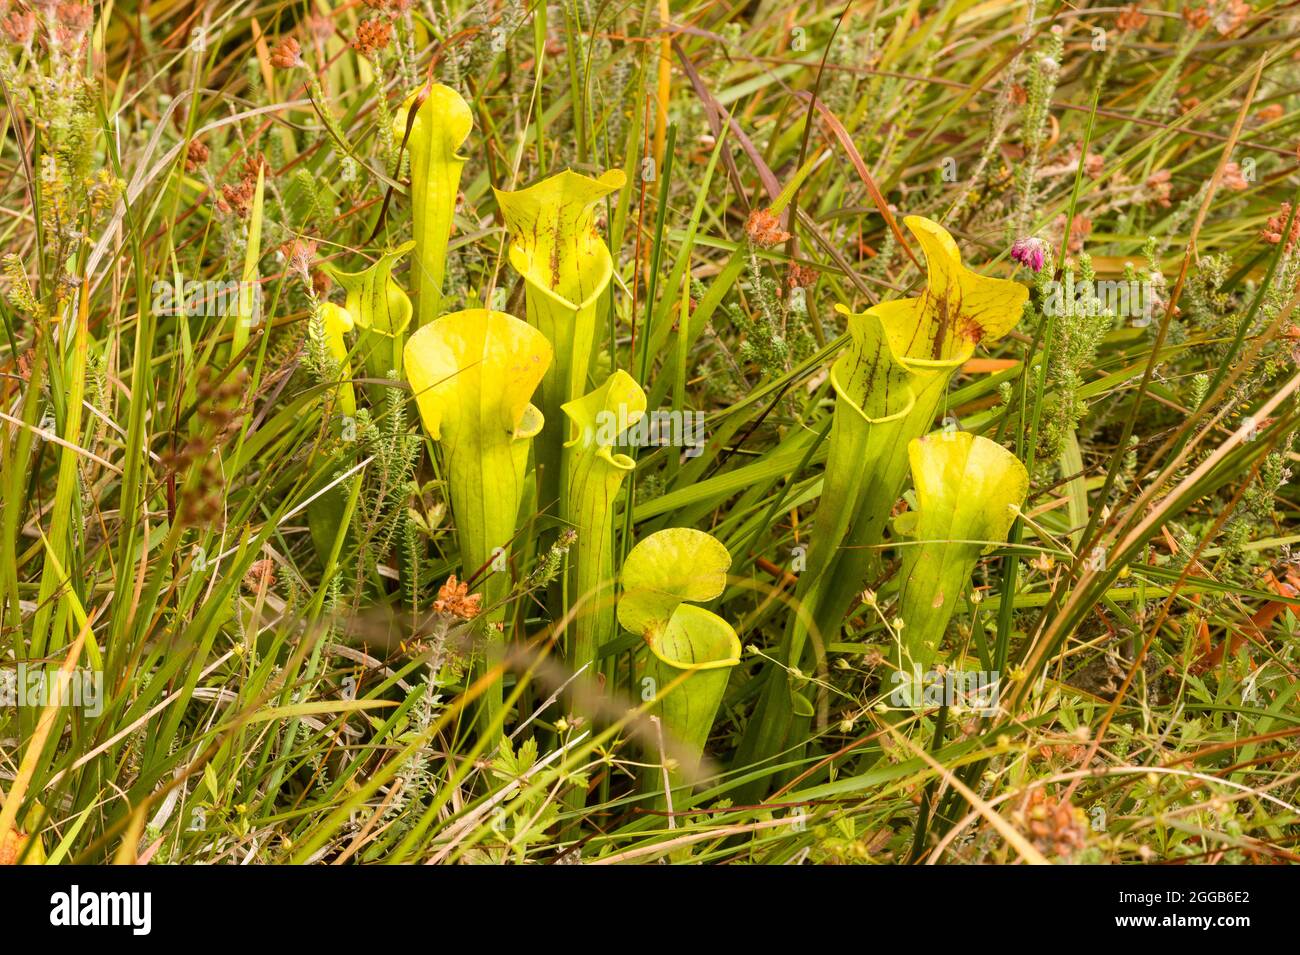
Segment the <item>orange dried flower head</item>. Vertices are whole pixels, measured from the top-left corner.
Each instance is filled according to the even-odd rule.
[[[471,620],[481,612],[482,594],[468,594],[468,584],[459,581],[453,573],[439,589],[438,594],[433,606],[435,612],[465,620]]]
[[[1190,26],[1195,29],[1201,29],[1209,23],[1211,16],[1210,10],[1207,7],[1199,6],[1194,7],[1188,6],[1183,9],[1182,14],[1184,21]]]
[[[1238,163],[1234,162],[1228,162],[1225,166],[1223,176],[1223,184],[1229,189],[1233,191],[1243,191],[1249,188],[1249,180],[1244,176]]]
[[[186,172],[194,172],[210,158],[210,150],[205,144],[198,140],[192,140],[187,148],[185,167]]]
[[[362,21],[358,26],[352,45],[360,55],[370,58],[389,45],[392,35],[392,26],[388,20],[376,18]]]
[[[1279,103],[1273,103],[1260,109],[1256,114],[1256,118],[1262,122],[1272,122],[1278,120],[1284,115],[1285,110],[1283,104]]]
[[[1275,245],[1283,241],[1283,235],[1288,220],[1291,216],[1291,206],[1289,202],[1282,202],[1278,214],[1269,218],[1265,227],[1261,232],[1261,236],[1267,243]],[[1292,223],[1287,243],[1288,251],[1300,238],[1300,215],[1297,215]]]
[[[265,558],[252,563],[244,579],[244,584],[252,590],[265,590],[275,583],[275,566],[273,560],[269,558]]]
[[[88,4],[67,2],[59,4],[56,10],[56,18],[60,26],[64,28],[73,38],[78,38],[88,32],[93,22],[93,12]]]
[[[269,165],[261,153],[257,152],[246,157],[241,167],[241,178],[255,183],[259,173],[264,171],[269,174]]]
[[[270,171],[269,166],[261,153],[254,153],[246,158],[241,167],[239,184],[222,186],[221,195],[216,204],[221,211],[227,213],[234,212],[242,218],[248,216],[256,189],[256,185],[259,172],[269,175]]]
[[[1222,36],[1226,36],[1234,32],[1244,24],[1252,11],[1251,7],[1242,0],[1219,0],[1219,2],[1210,4],[1213,11],[1213,24],[1216,31]]]
[[[221,196],[216,202],[217,207],[224,213],[234,213],[243,218],[248,215],[252,199],[252,190],[242,181],[238,184],[226,184],[221,187]]]
[[[816,269],[796,263],[792,263],[789,268],[786,285],[790,288],[810,288],[817,282],[818,274]]]
[[[762,248],[772,248],[790,239],[792,234],[781,229],[778,217],[768,209],[756,208],[750,213],[745,227],[747,235],[752,243]]]
[[[1028,100],[1028,92],[1025,86],[1013,82],[1010,86],[1008,92],[1008,98],[1010,103],[1017,106],[1026,104]]]
[[[1148,177],[1145,186],[1151,198],[1163,207],[1169,207],[1171,203],[1170,199],[1171,193],[1171,173],[1167,170],[1158,170]]]
[[[280,69],[290,69],[305,65],[301,55],[301,49],[297,40],[289,35],[281,38],[272,52],[270,59],[273,66]]]
[[[1014,815],[1017,822],[1026,830],[1036,847],[1045,854],[1066,858],[1086,845],[1086,818],[1081,810],[1073,806],[1068,799],[1058,799],[1048,794],[1041,788],[1034,788]]]
[[[29,10],[25,12],[11,11],[2,23],[5,35],[15,44],[26,47],[30,44],[34,35],[37,21],[35,13]]]
[[[1141,12],[1135,2],[1117,16],[1116,25],[1122,31],[1139,31],[1145,26],[1150,18]]]

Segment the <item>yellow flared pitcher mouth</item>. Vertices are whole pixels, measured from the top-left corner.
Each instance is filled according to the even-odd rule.
[[[741,644],[733,627],[719,616],[703,608],[683,603],[675,611],[665,629],[647,641],[647,645],[656,658],[670,667],[685,670],[706,670],[732,667],[740,662]]]
[[[626,185],[626,175],[620,170],[610,170],[595,179],[567,169],[524,189],[514,190],[494,190],[511,238],[509,256],[512,265],[533,289],[569,311],[587,307],[606,289],[613,272],[612,256],[594,227],[597,202]]]

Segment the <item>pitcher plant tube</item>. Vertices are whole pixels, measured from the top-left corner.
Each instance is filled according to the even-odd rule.
[[[529,402],[552,359],[552,347],[536,329],[505,312],[471,309],[443,316],[416,331],[406,344],[406,371],[426,431],[440,445],[461,552],[462,576],[466,580],[488,575],[479,587],[489,612],[483,615],[489,631],[489,659],[497,657],[501,648],[495,636],[505,609],[494,606],[507,594],[509,579],[502,567],[515,533],[531,440],[543,427],[542,413]],[[489,714],[501,708],[501,685],[498,681],[486,704]]]
[[[1029,289],[1013,281],[982,276],[964,266],[956,243],[942,226],[924,217],[910,216],[903,220],[925,254],[927,283],[919,297],[879,303],[861,314],[836,306],[847,318],[851,344],[832,367],[830,378],[836,397],[822,492],[814,519],[813,546],[795,592],[805,612],[791,615],[780,657],[788,666],[808,672],[808,630],[832,640],[869,574],[879,567],[878,552],[890,514],[907,478],[907,443],[930,430],[954,373],[973,355],[976,345],[1002,338],[1019,322]],[[811,716],[812,704],[800,697],[785,668],[770,666],[756,713],[736,759],[739,766],[772,757],[782,749],[799,717]]]
[[[473,123],[470,107],[455,89],[439,84],[430,84],[411,93],[393,118],[393,134],[397,142],[405,141],[410,160],[410,191],[413,213],[413,231],[416,251],[415,290],[419,313],[417,325],[421,327],[440,315],[447,253],[462,170],[466,160],[457,153],[470,134]]]
[[[727,548],[713,536],[695,529],[669,528],[646,537],[628,553],[621,572],[622,594],[618,606],[618,619],[622,626],[646,642],[638,661],[638,683],[655,694],[653,711],[659,718],[673,767],[668,773],[673,790],[693,782],[733,667],[739,663],[741,646],[733,626],[711,611],[693,604],[713,600],[724,591],[731,562]],[[646,791],[663,789],[662,773],[646,773]]]
[[[555,362],[542,382],[542,410],[549,423],[537,449],[540,510],[554,507],[559,498],[561,478],[560,450],[565,438],[561,406],[585,393],[604,297],[613,273],[613,258],[595,226],[596,203],[623,188],[627,178],[621,170],[610,170],[597,179],[566,170],[526,188],[512,191],[494,190],[511,238],[509,261],[524,279],[527,318],[555,347]]]
[[[981,555],[1004,543],[1028,491],[1028,473],[1022,462],[996,442],[964,432],[938,432],[912,441],[907,450],[918,505],[895,520],[896,531],[913,539],[902,546],[899,614],[903,627],[895,632],[891,664],[902,674],[902,684],[914,705],[919,705],[923,674],[932,669],[945,629]]]
[[[576,670],[594,663],[599,647],[614,636],[613,561],[614,546],[613,533],[614,506],[624,479],[635,467],[634,459],[616,450],[622,434],[644,417],[648,398],[632,376],[618,369],[596,390],[561,406],[570,426],[570,437],[564,447],[564,484],[561,496],[561,520],[578,533],[569,573],[569,603],[579,607],[572,626],[568,663]]]

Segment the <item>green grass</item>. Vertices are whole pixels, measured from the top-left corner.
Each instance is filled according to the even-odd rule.
[[[0,860],[9,828],[27,834],[24,857],[69,862],[990,862],[1294,862],[1300,827],[1297,615],[1283,599],[1300,591],[1295,466],[1298,247],[1266,239],[1291,230],[1300,193],[1299,18],[1282,3],[1226,9],[1203,24],[1173,3],[1140,5],[1142,17],[1055,3],[675,3],[589,4],[410,2],[388,8],[323,3],[96,4],[88,22],[38,6],[34,40],[23,45],[22,0],[9,11],[0,46],[0,413],[0,674],[78,666],[103,680],[98,706],[0,707]],[[625,632],[601,650],[602,689],[565,666],[564,567],[554,516],[526,497],[500,606],[508,651],[495,669],[473,665],[481,632],[433,606],[449,574],[467,581],[438,445],[426,434],[406,382],[355,372],[358,413],[341,421],[334,363],[311,332],[316,302],[343,298],[321,268],[358,269],[412,236],[405,158],[390,125],[404,98],[430,75],[463,95],[475,117],[446,266],[443,311],[492,305],[524,318],[525,297],[492,188],[515,189],[565,169],[629,174],[596,217],[615,264],[591,388],[616,368],[636,376],[654,409],[703,412],[704,449],[643,448],[615,506],[615,567],[637,541],[668,526],[708,530],[732,554],[727,589],[707,607],[735,627],[746,653],[731,675],[693,797],[641,791],[661,767],[658,730],[633,667],[639,640]],[[971,269],[1034,289],[1018,327],[956,375],[935,419],[1000,442],[1029,468],[1030,496],[1007,542],[981,559],[942,645],[951,665],[1005,675],[996,716],[936,707],[904,719],[885,710],[900,549],[889,535],[843,624],[803,661],[780,656],[824,478],[834,394],[826,372],[848,343],[843,315],[923,288],[914,241],[890,224],[910,214],[943,223]],[[796,740],[762,763],[736,758],[766,678],[797,665],[793,681],[812,705]],[[1157,283],[1150,316],[1050,309],[1052,278]],[[160,284],[191,281],[218,301],[189,315],[157,307]],[[362,20],[392,19],[392,42],[367,58],[350,46]],[[1048,262],[1038,276],[1009,258],[1013,241],[1042,237]],[[221,291],[247,277],[261,286],[259,321]],[[754,242],[754,211],[771,210],[789,239]],[[322,497],[333,503],[324,535],[308,516]],[[296,37],[306,66],[287,65],[282,38]],[[410,261],[395,276],[414,294]],[[668,154],[643,176],[660,140]]]

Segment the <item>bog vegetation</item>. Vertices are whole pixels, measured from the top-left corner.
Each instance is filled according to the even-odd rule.
[[[0,289],[0,862],[307,862],[1196,863],[1292,861],[1300,832],[1295,433],[1300,418],[1298,14],[1286,5],[1219,0],[1098,6],[1047,2],[806,3],[235,0],[229,3],[0,0]]]

